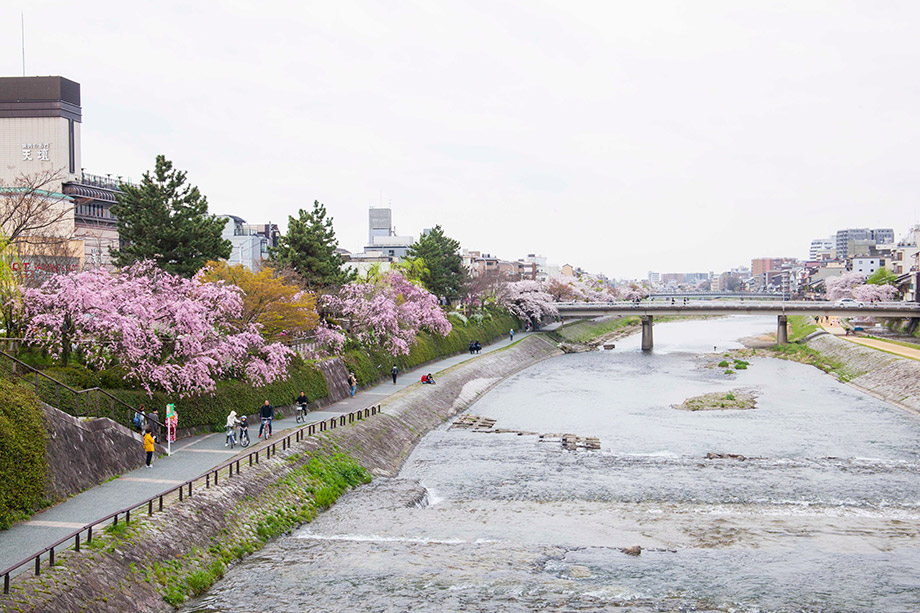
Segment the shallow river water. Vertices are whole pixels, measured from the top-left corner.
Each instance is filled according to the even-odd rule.
[[[589,611],[619,609],[634,611],[919,611],[920,602],[920,418],[861,393],[805,364],[753,357],[750,368],[728,376],[707,353],[740,346],[734,339],[775,329],[774,318],[740,317],[655,325],[655,352],[641,353],[638,336],[620,340],[612,351],[568,355],[545,361],[510,378],[477,402],[467,413],[497,419],[496,428],[536,433],[569,433],[600,438],[601,450],[564,450],[559,441],[541,441],[537,434],[485,433],[442,427],[423,438],[396,479],[379,479],[342,497],[332,509],[290,536],[278,540],[229,571],[209,594],[186,607],[190,611],[317,610],[340,611]],[[671,408],[689,397],[743,388],[756,393],[756,409],[688,412]],[[626,555],[623,549],[641,545],[641,556]]]

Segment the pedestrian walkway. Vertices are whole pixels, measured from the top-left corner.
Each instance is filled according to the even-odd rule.
[[[916,360],[920,360],[920,348],[914,348],[908,347],[892,342],[879,339],[856,336],[846,336],[845,330],[835,318],[827,323],[821,323],[822,328],[832,334],[851,342],[890,353],[900,356]]]
[[[181,439],[174,444],[171,456],[158,458],[151,469],[143,467],[124,474],[117,478],[94,487],[12,526],[9,530],[0,531],[0,571],[5,569],[89,523],[132,504],[137,504],[171,487],[192,479],[225,462],[241,452],[241,448],[231,450],[224,446],[226,433],[220,432]],[[383,402],[388,396],[419,382],[422,373],[433,373],[436,381],[438,373],[478,356],[463,353],[400,374],[395,385],[389,377],[384,382],[359,392],[355,398],[346,398],[308,414],[307,424],[317,422]],[[285,431],[304,425],[295,421],[292,415],[273,422],[273,438]],[[482,355],[511,345],[507,336],[501,340],[482,348]],[[249,425],[254,444],[242,451],[248,454],[262,443],[257,437],[259,423]],[[524,338],[530,333],[517,333],[514,343]],[[142,448],[138,445],[138,456],[142,456]],[[28,564],[18,571],[28,570]]]

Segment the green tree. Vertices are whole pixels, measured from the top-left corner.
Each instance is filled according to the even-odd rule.
[[[343,284],[348,282],[354,278],[354,273],[343,269],[344,257],[336,251],[338,244],[333,227],[331,217],[327,218],[326,207],[316,200],[312,211],[299,210],[298,217],[289,217],[287,233],[279,237],[278,246],[270,250],[270,257],[275,264],[281,266],[289,266],[302,276],[308,286],[312,289],[324,288]]]
[[[459,253],[460,245],[459,241],[446,236],[438,224],[427,234],[419,238],[409,249],[409,257],[422,259],[427,270],[421,276],[422,281],[430,292],[439,297],[451,300],[460,296],[468,275],[462,263],[462,259]]]
[[[883,267],[878,269],[871,275],[867,279],[866,283],[872,285],[887,285],[896,286],[898,276],[892,272]]]
[[[142,260],[152,260],[161,268],[171,273],[191,277],[209,261],[228,258],[231,252],[231,243],[222,237],[226,219],[207,214],[207,201],[197,188],[186,184],[186,173],[173,169],[173,164],[162,155],[157,155],[154,173],[145,172],[140,186],[122,184],[117,203],[112,208],[112,212],[118,219],[118,230],[124,248],[111,251],[115,263],[120,266],[126,266]]]

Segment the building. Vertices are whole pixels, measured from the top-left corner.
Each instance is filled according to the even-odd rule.
[[[231,253],[228,259],[230,265],[241,264],[247,268],[256,271],[260,269],[264,261],[269,258],[269,247],[277,247],[280,232],[276,224],[248,224],[241,218],[231,215],[221,215],[226,221],[222,234],[222,238],[229,240],[232,246]]]
[[[894,230],[890,228],[875,229],[863,228],[849,228],[851,229],[838,230],[835,237],[836,259],[848,259],[858,255],[863,255],[869,253],[868,247],[883,244],[895,243]]]
[[[884,268],[886,264],[886,258],[875,256],[859,256],[853,258],[852,271],[860,273],[869,276],[881,268]]]
[[[830,237],[826,238],[812,239],[809,251],[809,261],[831,260],[835,259],[836,247],[836,241],[835,237]]]
[[[49,270],[72,270],[112,264],[109,250],[119,246],[117,221],[111,213],[120,185],[131,182],[122,176],[98,175],[85,172],[82,166],[81,149],[82,108],[80,84],[59,76],[0,78],[0,181],[7,190],[25,177],[51,177],[41,189],[46,198],[59,202],[65,214],[42,248],[23,255],[25,261],[43,257]],[[65,239],[67,246],[61,253],[61,243],[49,239]]]

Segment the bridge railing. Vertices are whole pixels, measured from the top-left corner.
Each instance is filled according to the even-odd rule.
[[[253,450],[244,456],[230,460],[194,478],[156,494],[138,503],[120,509],[85,525],[0,572],[3,577],[3,594],[9,594],[11,578],[23,566],[34,564],[34,575],[40,575],[44,555],[49,568],[55,566],[55,553],[73,542],[73,549],[80,553],[82,544],[91,545],[95,528],[110,521],[112,526],[117,526],[120,517],[126,524],[131,522],[131,514],[146,510],[148,516],[153,516],[155,506],[158,513],[164,510],[164,501],[183,501],[185,497],[192,497],[194,484],[203,482],[206,489],[218,484],[221,473],[225,473],[228,479],[240,474],[242,468],[258,465],[261,457],[265,461],[275,456],[280,442],[282,451],[312,435],[369,418],[382,412],[381,404],[361,409],[302,426],[280,439]]]

